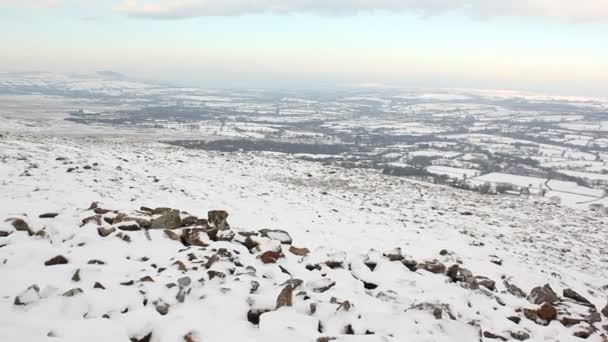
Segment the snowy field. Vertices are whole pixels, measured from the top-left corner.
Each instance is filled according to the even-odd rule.
[[[247,153],[225,154],[167,146],[140,135],[64,135],[1,131],[0,146],[0,335],[3,341],[492,341],[496,339],[540,341],[605,341],[607,319],[601,312],[608,300],[607,218],[553,204],[544,199],[489,196],[385,176],[372,171],[333,168],[279,154]],[[230,229],[217,231],[224,223],[203,220],[209,210],[227,210]],[[160,209],[152,213],[141,206],[179,209],[171,213]],[[166,217],[178,213],[178,228]],[[554,292],[535,288],[549,283]],[[261,229],[280,230],[264,234]]]

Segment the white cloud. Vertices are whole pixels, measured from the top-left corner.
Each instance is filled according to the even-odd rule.
[[[259,13],[312,13],[326,15],[338,14],[345,15],[374,11],[411,12],[427,15],[433,15],[449,12],[460,12],[475,17],[519,16],[570,21],[608,21],[608,0],[123,0],[120,10],[131,16],[153,18],[163,18],[167,19],[206,16],[232,16]]]

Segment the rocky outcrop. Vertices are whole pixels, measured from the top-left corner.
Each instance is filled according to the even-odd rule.
[[[166,212],[159,217],[151,220],[150,229],[175,229],[181,227],[181,221],[180,214],[179,210],[173,210]]]

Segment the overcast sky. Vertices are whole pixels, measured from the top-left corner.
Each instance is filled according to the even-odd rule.
[[[263,0],[0,0],[0,71],[42,70],[83,72],[109,69],[138,77],[206,87],[248,87],[253,88],[302,87],[311,88],[373,83],[413,87],[472,87],[513,89],[566,94],[608,96],[608,0]]]

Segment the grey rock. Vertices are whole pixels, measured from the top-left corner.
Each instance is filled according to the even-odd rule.
[[[150,227],[152,229],[175,229],[181,227],[181,221],[180,214],[179,210],[173,210],[168,212],[157,218],[152,220]]]

